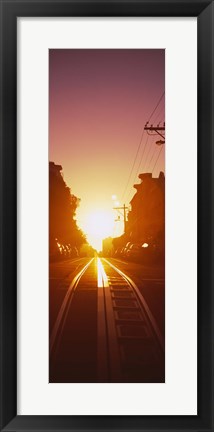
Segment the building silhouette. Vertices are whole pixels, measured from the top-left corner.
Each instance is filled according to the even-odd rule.
[[[133,186],[137,191],[130,202],[131,206],[131,210],[128,215],[126,238],[134,243],[157,243],[160,248],[164,248],[165,224],[165,177],[163,172],[160,172],[159,177],[155,178],[152,177],[152,173],[143,173],[138,176],[142,182]]]

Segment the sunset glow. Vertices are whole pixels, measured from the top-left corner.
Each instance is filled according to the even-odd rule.
[[[50,86],[49,91],[49,150],[49,311],[50,346],[49,365],[49,383],[165,383],[165,377],[165,306],[164,302],[165,288],[165,161],[165,49],[49,49]]]
[[[82,222],[82,228],[86,234],[89,242],[92,246],[94,248],[99,252],[102,248],[102,240],[106,237],[113,235],[114,221],[114,215],[112,211],[103,210],[97,209],[90,213],[86,214]]]
[[[138,182],[138,174],[145,171],[152,172],[154,177],[159,175],[160,170],[164,170],[164,148],[156,145],[157,136],[150,137],[145,133],[141,143],[141,147],[133,170],[131,170],[142,135],[143,128],[164,89],[165,81],[165,70],[164,66],[165,58],[164,50],[94,49],[51,49],[49,66],[50,74],[50,136],[50,159],[63,167],[64,178],[72,193],[81,199],[76,217],[78,225],[84,230],[93,247],[100,248],[102,237],[121,235],[123,228],[122,216],[111,209],[129,203],[135,193],[134,184]],[[157,122],[165,120],[163,103],[155,114]],[[112,211],[113,218],[118,221],[113,224],[108,213]],[[160,158],[158,153],[161,149]]]

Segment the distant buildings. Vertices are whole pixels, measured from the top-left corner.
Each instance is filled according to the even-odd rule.
[[[160,173],[158,178],[153,178],[151,173],[143,173],[138,176],[141,181],[141,183],[134,185],[136,192],[131,201],[130,200],[131,209],[128,214],[128,219],[126,222],[126,228],[125,232],[122,236],[113,239],[113,243],[114,251],[125,246],[127,242],[142,244],[144,243],[153,244],[161,251],[164,252],[165,242],[165,177],[163,172]]]
[[[112,237],[108,237],[108,238],[103,239],[102,244],[102,252],[103,256],[111,256],[113,251],[113,241]]]

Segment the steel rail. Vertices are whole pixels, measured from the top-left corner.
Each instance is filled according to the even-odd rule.
[[[141,304],[147,316],[149,322],[162,350],[164,351],[164,340],[156,322],[156,321],[147,303],[144,298],[139,289],[133,280],[122,271],[120,270],[106,259],[104,257],[103,260],[104,261],[116,271],[128,284],[134,291],[136,293],[137,297]]]
[[[68,289],[63,301],[57,317],[51,334],[50,341],[50,355],[51,355],[56,342],[57,336],[59,333],[60,326],[61,326],[61,330],[60,335],[62,332],[62,328],[64,325],[67,315],[72,298],[81,278],[94,259],[93,257],[81,270],[74,278],[71,283]]]

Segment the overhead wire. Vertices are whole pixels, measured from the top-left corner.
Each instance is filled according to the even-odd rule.
[[[153,119],[153,124],[154,124],[158,121],[159,124],[163,118],[163,113],[165,109],[164,105],[157,114],[154,120]],[[161,120],[157,120],[160,118],[161,118]]]
[[[160,103],[165,93],[165,91],[164,91],[161,96],[157,104],[152,112],[152,113],[149,118],[148,121],[148,123],[151,119],[156,110]]]
[[[162,145],[159,151],[155,164],[153,168],[152,173],[152,175],[154,171],[158,161],[161,153],[163,149],[163,145]]]
[[[142,163],[143,158],[145,153],[145,149],[146,149],[149,137],[149,135],[147,135],[147,139],[146,139],[142,155],[141,154],[141,158],[136,171],[135,178],[136,180],[136,177],[138,174],[140,167]]]
[[[142,162],[145,152],[146,147],[148,142],[149,136],[148,134],[147,137],[147,138],[145,142],[143,150],[140,161],[135,172],[134,179],[133,178],[134,184],[136,180],[139,172],[140,167],[142,163]],[[130,193],[130,191],[127,196],[127,198],[129,197]],[[132,191],[132,187],[133,187],[132,185],[131,189]]]
[[[149,152],[148,150],[144,163],[144,167],[146,168],[144,168],[146,172],[146,169],[148,158],[152,148],[155,143],[156,139],[156,136],[153,141],[149,147]]]
[[[153,150],[153,152],[149,160],[148,167],[148,171],[150,169],[150,165],[152,161],[155,154],[156,152],[157,154],[157,147],[155,146]],[[150,171],[152,172],[151,169]]]
[[[126,197],[127,190],[132,176],[135,165],[137,160],[142,143],[144,135],[145,129],[143,129],[140,140],[135,156],[130,173],[125,187],[123,192],[121,200],[123,201],[124,197]],[[144,156],[146,147],[148,142],[149,135],[155,135],[153,134],[148,134],[147,132],[147,139],[145,143],[143,148],[143,152],[138,166],[137,170],[139,170],[141,164]],[[157,109],[165,93],[165,91],[164,91],[158,101],[149,118],[148,121],[149,122]],[[128,197],[130,195],[129,193]],[[136,179],[136,174],[135,177]]]
[[[159,150],[158,155],[157,152],[157,148],[154,148],[154,150],[150,159],[148,166],[148,169],[149,171],[149,167],[155,155],[156,153],[157,155],[157,156],[154,164],[152,169],[150,170],[152,174],[153,174],[156,167],[158,161],[160,157],[161,153],[163,149],[163,144]],[[130,198],[132,193],[133,195],[134,193],[131,187],[130,193],[129,191],[129,195],[127,195],[127,202]]]
[[[130,180],[134,169],[134,167],[136,163],[137,158],[141,147],[141,145],[143,138],[145,130],[143,128],[143,132],[142,132],[139,144],[137,150],[132,166],[127,182],[123,193],[122,196],[121,200],[123,201],[123,199],[126,193],[129,183]]]

